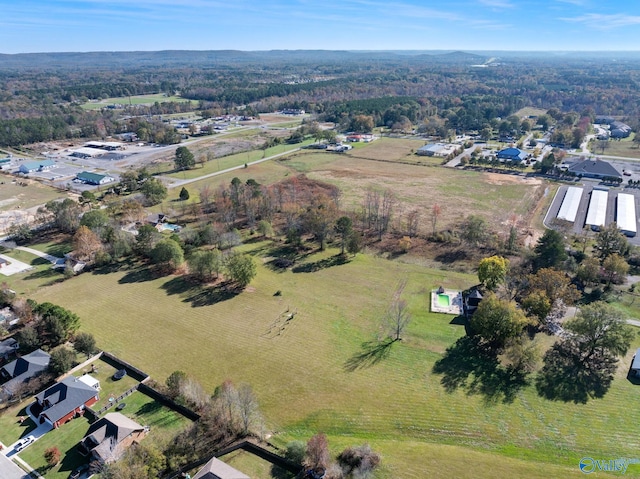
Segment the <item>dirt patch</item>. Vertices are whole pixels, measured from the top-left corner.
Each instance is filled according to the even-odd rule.
[[[487,183],[496,185],[511,184],[515,184],[520,183],[530,185],[538,185],[543,184],[541,180],[537,178],[525,177],[518,175],[507,174],[497,173],[492,173],[488,172],[483,174],[484,179]]]

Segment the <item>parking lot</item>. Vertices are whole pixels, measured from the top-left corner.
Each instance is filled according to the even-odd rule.
[[[608,190],[608,197],[606,213],[605,226],[608,225],[616,220],[616,201],[619,193],[631,194],[635,197],[636,213],[636,226],[640,232],[638,222],[638,212],[640,212],[640,188],[609,187]],[[591,181],[585,180],[581,183],[577,183],[571,186],[584,188],[575,221],[569,233],[581,233],[585,225],[591,194],[594,187],[599,185],[599,181],[595,180]],[[549,227],[556,228],[560,227],[556,218],[569,185],[563,185],[559,189],[549,209],[544,223]],[[640,245],[640,236],[628,237],[629,244]]]

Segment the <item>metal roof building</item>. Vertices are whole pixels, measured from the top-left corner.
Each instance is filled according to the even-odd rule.
[[[583,191],[583,188],[573,187],[569,187],[566,192],[557,216],[558,219],[565,220],[571,222],[575,222]]]
[[[637,225],[635,205],[635,196],[628,194],[620,193],[617,197],[617,207],[616,222],[622,233],[631,237],[636,235],[637,231]]]
[[[587,216],[585,224],[598,232],[601,226],[605,226],[608,197],[608,191],[604,190],[594,189],[591,194],[591,199],[589,203]]]

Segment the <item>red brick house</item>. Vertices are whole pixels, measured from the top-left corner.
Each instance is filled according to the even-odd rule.
[[[99,400],[98,391],[94,388],[86,384],[74,376],[70,376],[50,387],[36,396],[36,407],[39,411],[38,418],[40,423],[49,422],[56,428],[75,417],[83,415],[85,407],[89,407],[95,404]]]

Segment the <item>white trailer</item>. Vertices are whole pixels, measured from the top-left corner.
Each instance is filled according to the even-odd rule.
[[[593,189],[591,194],[591,198],[589,204],[587,216],[585,224],[594,230],[599,231],[601,227],[605,226],[608,197],[608,191],[605,190]]]
[[[582,196],[583,190],[582,188],[574,187],[569,187],[566,192],[557,216],[558,219],[565,220],[571,222],[575,222],[576,217]]]
[[[617,210],[616,219],[617,225],[623,234],[630,237],[636,236],[637,232],[637,225],[635,205],[635,195],[620,193],[617,197]]]

